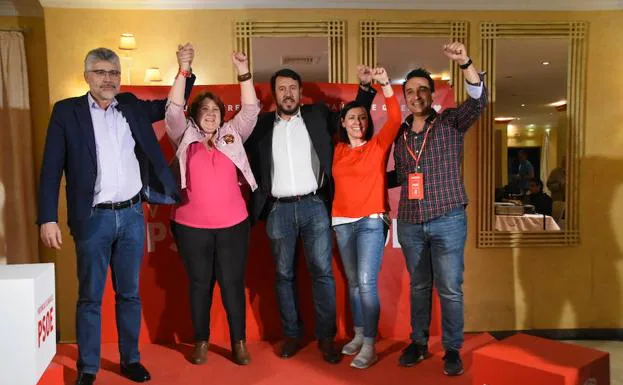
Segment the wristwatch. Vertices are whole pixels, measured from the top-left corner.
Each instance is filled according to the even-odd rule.
[[[472,62],[471,58],[468,58],[468,61],[464,64],[459,65],[459,67],[463,70],[467,69],[472,63]]]

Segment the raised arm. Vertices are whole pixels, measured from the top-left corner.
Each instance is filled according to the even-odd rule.
[[[156,100],[139,100],[147,110],[151,122],[154,123],[163,120],[165,117],[165,113],[168,102],[168,99],[160,99]],[[189,97],[192,90],[193,85],[196,78],[194,74],[190,74],[189,78],[186,78],[184,94],[184,100],[187,101]]]
[[[256,123],[260,108],[248,64],[248,59],[243,52],[234,52],[232,55],[232,61],[236,69],[241,89],[241,111],[235,115],[231,122],[233,129],[241,135],[243,142],[246,141],[251,134]]]
[[[169,92],[165,117],[165,125],[167,134],[173,143],[177,145],[180,141],[186,128],[186,118],[184,114],[185,99],[185,93],[187,78],[190,74],[191,64],[194,57],[194,50],[191,44],[187,42],[186,46],[178,45],[177,56],[179,71]]]
[[[368,110],[370,110],[373,101],[376,95],[376,91],[371,85],[373,78],[373,69],[367,66],[363,65],[357,65],[357,71],[358,75],[359,85],[358,91],[356,97],[356,101],[362,105]]]
[[[372,69],[364,65],[357,65],[357,73],[359,84],[357,95],[355,100],[363,106],[369,111],[371,108],[372,103],[376,95],[376,91],[372,86]],[[331,136],[335,135],[340,124],[339,111],[337,111],[328,113],[328,125]]]
[[[382,147],[389,149],[391,146],[400,128],[401,118],[400,106],[395,96],[386,71],[384,68],[379,67],[373,70],[373,79],[381,85],[386,102],[388,115],[387,120],[377,135],[379,143]]]
[[[475,123],[486,106],[487,102],[487,95],[482,77],[479,73],[469,57],[463,44],[458,42],[454,42],[443,46],[443,53],[450,59],[456,62],[462,70],[466,83],[466,87],[469,98],[455,109],[456,126],[459,131],[465,132]]]

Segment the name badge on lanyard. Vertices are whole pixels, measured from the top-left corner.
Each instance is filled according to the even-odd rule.
[[[420,200],[424,199],[424,184],[423,173],[410,173],[408,176],[408,199],[413,200],[415,199]]]
[[[408,173],[408,200],[424,200],[424,174],[421,172]],[[406,133],[406,129],[403,133],[405,144],[407,150],[411,156],[415,160],[416,166],[416,170],[419,170],[419,163],[426,144],[428,135],[432,126],[433,120],[426,131],[421,148],[417,156],[413,152],[409,147],[407,140]]]

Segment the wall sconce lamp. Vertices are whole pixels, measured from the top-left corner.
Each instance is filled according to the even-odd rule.
[[[151,67],[146,69],[144,81],[148,84],[151,84],[155,82],[160,82],[162,81],[162,77],[160,71],[158,67]]]
[[[136,49],[136,41],[135,36],[131,33],[124,33],[120,35],[119,45],[119,49],[125,51],[124,59],[127,61],[127,74],[128,72],[127,80],[127,84],[131,84],[131,68],[132,62],[131,51]]]

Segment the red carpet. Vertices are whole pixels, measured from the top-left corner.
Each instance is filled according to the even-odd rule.
[[[466,373],[462,376],[450,378],[442,374],[443,363],[442,358],[443,354],[439,337],[432,337],[430,347],[433,357],[411,368],[398,367],[399,352],[406,346],[406,341],[384,340],[380,341],[377,346],[379,360],[373,367],[363,370],[354,369],[349,366],[352,357],[346,357],[339,365],[332,365],[324,362],[314,342],[310,342],[295,357],[286,360],[278,358],[274,353],[277,346],[268,342],[255,342],[248,345],[253,360],[250,366],[241,367],[233,363],[229,358],[229,347],[211,346],[206,365],[196,366],[189,363],[186,358],[192,353],[192,346],[187,344],[169,345],[142,345],[142,363],[151,371],[152,379],[148,384],[153,385],[170,385],[179,384],[190,385],[207,384],[211,385],[226,384],[246,385],[317,384],[327,385],[340,384],[392,384],[405,383],[423,385],[471,385],[471,372],[472,350],[495,341],[489,334],[467,334],[463,350],[463,355]],[[118,353],[116,344],[103,344],[102,349],[102,367],[96,381],[97,385],[126,385],[132,383],[119,375]],[[76,345],[60,344],[54,362],[64,366],[64,376],[65,384],[73,384],[76,374],[75,364],[77,353]]]

